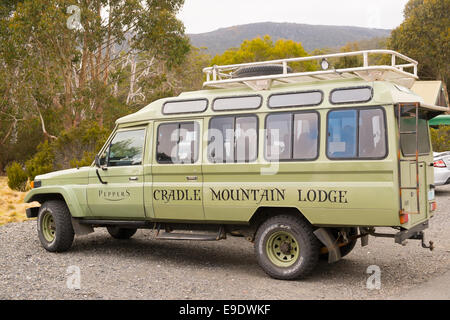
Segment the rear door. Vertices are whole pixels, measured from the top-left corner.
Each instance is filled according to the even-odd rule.
[[[156,219],[194,221],[204,220],[202,186],[203,180],[201,162],[201,157],[202,143],[201,134],[203,119],[193,119],[195,120],[177,121],[168,121],[156,122],[154,128],[155,145],[153,150],[152,165],[153,186],[152,190],[154,215]]]
[[[433,175],[427,172],[433,169],[430,165],[432,162],[432,156],[428,125],[425,112],[419,110],[417,119],[416,114],[415,106],[403,106],[401,111],[400,128],[400,171],[402,207],[405,213],[409,213],[409,220],[412,225],[424,220],[428,217],[428,203],[429,197],[433,197],[429,193],[430,187],[433,183],[432,179]]]

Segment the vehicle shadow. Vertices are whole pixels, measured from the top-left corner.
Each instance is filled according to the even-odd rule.
[[[228,239],[215,242],[195,241],[158,240],[153,237],[142,237],[142,234],[135,238],[127,240],[120,240],[112,239],[109,235],[103,234],[98,235],[94,234],[89,236],[76,238],[72,247],[70,253],[77,255],[92,255],[117,256],[118,259],[133,260],[137,263],[154,263],[163,264],[168,263],[176,267],[205,267],[209,268],[220,267],[229,267],[241,269],[241,271],[254,273],[254,269],[259,267],[253,253],[253,245],[247,242],[243,239]]]
[[[253,250],[253,245],[242,238],[235,238],[231,237],[226,240],[209,242],[197,241],[173,241],[159,240],[149,236],[147,230],[133,238],[125,241],[113,239],[106,233],[96,234],[76,239],[70,253],[78,257],[83,256],[102,256],[109,259],[115,257],[133,265],[168,266],[175,268],[183,268],[188,272],[193,269],[207,269],[213,272],[230,273],[243,276],[247,276],[274,281],[282,281],[270,278],[259,266]],[[351,284],[364,279],[367,262],[346,258],[330,265],[327,261],[320,261],[310,276],[303,280],[297,280],[303,283],[313,283],[317,281],[323,281],[324,277],[331,279],[339,279],[342,284]],[[357,275],[349,270],[357,269],[363,271]]]

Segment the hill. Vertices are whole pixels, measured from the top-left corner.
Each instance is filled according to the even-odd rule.
[[[331,48],[340,47],[349,42],[388,37],[390,34],[390,30],[382,29],[373,29],[360,27],[342,26],[313,25],[290,23],[279,23],[266,22],[262,23],[256,23],[223,28],[210,32],[198,34],[189,34],[192,44],[196,47],[206,47],[211,55],[221,54],[230,47],[237,47],[246,39],[250,40],[259,36],[270,35],[274,41],[281,38],[293,40],[297,42],[301,42],[306,51],[310,51],[321,48]]]

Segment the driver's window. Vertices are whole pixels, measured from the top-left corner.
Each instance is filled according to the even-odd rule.
[[[143,152],[145,137],[145,129],[138,129],[140,130],[119,131],[115,136],[110,145],[108,149],[108,155],[106,161],[108,167],[124,166],[141,165],[142,163]]]

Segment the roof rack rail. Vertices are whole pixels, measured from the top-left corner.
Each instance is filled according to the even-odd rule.
[[[240,64],[210,67],[202,69],[206,76],[206,80],[203,84],[204,87],[215,88],[229,88],[247,86],[255,90],[268,90],[273,84],[286,83],[297,83],[321,80],[350,79],[356,78],[368,81],[390,81],[403,86],[410,88],[418,78],[417,73],[418,62],[406,56],[391,50],[366,50],[361,51],[292,58]],[[346,57],[357,56],[362,57],[362,65],[357,67],[338,69],[328,69],[316,71],[289,73],[289,64],[294,63],[312,61],[316,61],[319,65],[323,60]],[[242,68],[268,65],[277,65],[282,67],[283,72],[279,74],[265,75],[242,77],[236,77],[236,72]],[[383,55],[390,56],[391,65],[371,65],[369,61],[369,55]],[[407,62],[397,63],[398,58]]]

